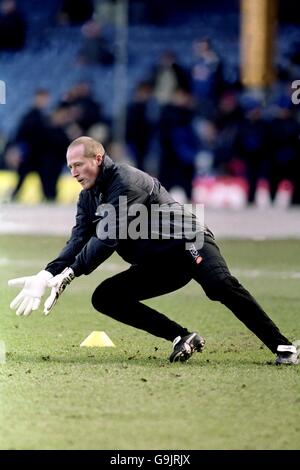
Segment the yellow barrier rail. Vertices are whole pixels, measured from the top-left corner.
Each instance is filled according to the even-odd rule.
[[[27,204],[37,204],[43,201],[43,194],[40,179],[37,173],[32,172],[27,175],[18,195],[17,201]],[[68,204],[77,201],[78,195],[81,190],[80,186],[70,175],[62,174],[59,178],[57,185],[57,197],[56,201],[59,203]],[[8,200],[10,195],[17,183],[17,174],[13,171],[2,170],[0,173],[0,201]]]

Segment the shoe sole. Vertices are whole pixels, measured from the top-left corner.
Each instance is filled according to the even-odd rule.
[[[205,345],[205,340],[202,336],[200,342],[196,345],[195,346],[190,344],[193,339],[196,335],[196,333],[192,334],[185,343],[186,344],[191,348],[191,352],[185,351],[179,351],[175,356],[171,355],[170,360],[171,363],[176,362],[186,362],[192,356],[194,352],[202,352],[203,349]]]

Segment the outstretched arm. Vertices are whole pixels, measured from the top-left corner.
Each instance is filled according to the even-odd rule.
[[[72,230],[71,236],[57,258],[48,263],[45,269],[51,273],[54,276],[62,272],[65,268],[70,266],[75,260],[77,255],[92,236],[95,229],[88,205],[82,191],[79,196],[79,199],[77,204],[76,223]]]

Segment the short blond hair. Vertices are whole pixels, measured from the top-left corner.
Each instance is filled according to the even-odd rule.
[[[105,152],[103,145],[99,142],[87,136],[82,136],[78,138],[77,138],[73,141],[72,141],[68,147],[67,152],[72,148],[78,145],[83,145],[84,147],[84,156],[87,158],[93,158],[97,155],[99,155],[104,156]]]

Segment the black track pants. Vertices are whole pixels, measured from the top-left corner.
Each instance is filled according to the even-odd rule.
[[[172,261],[168,264],[168,260],[164,260],[164,263],[157,265],[132,266],[127,270],[107,279],[97,287],[92,297],[92,303],[95,309],[117,320],[127,324],[146,331],[156,336],[160,337],[173,341],[175,337],[189,335],[189,331],[152,308],[143,304],[139,301],[159,296],[176,290],[187,284],[191,279],[191,275],[185,270],[175,265]]]
[[[272,352],[276,352],[278,344],[291,344],[289,340],[282,335],[277,327],[250,294],[230,273],[225,261],[221,255],[218,247],[211,236],[206,235],[203,247],[199,252],[202,258],[201,262],[197,265],[188,251],[179,252],[177,256],[170,258],[159,258],[158,264],[136,265],[132,266],[127,270],[107,279],[97,287],[92,297],[92,303],[95,309],[117,320],[155,335],[172,341],[177,336],[183,336],[189,333],[187,329],[174,322],[161,313],[145,305],[141,301],[174,291],[184,286],[192,279],[200,284],[209,298],[213,300],[218,300],[231,310],[239,320],[243,322]]]

